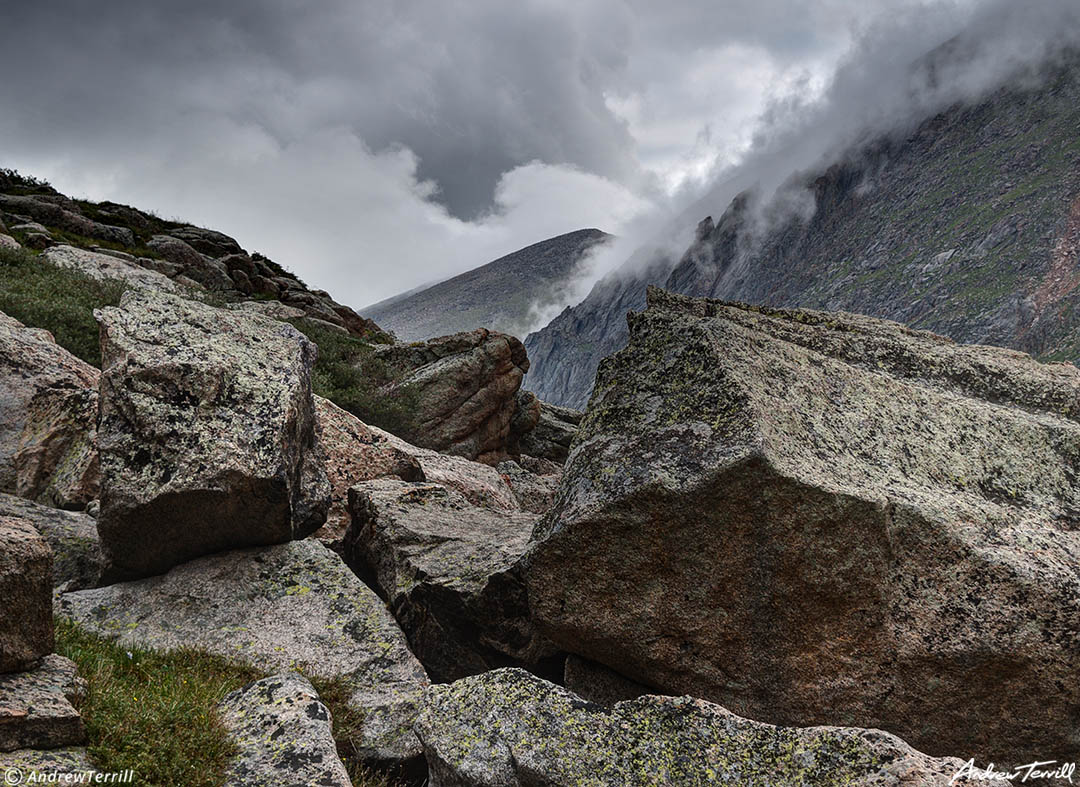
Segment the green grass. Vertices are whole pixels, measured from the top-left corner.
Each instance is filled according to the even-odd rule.
[[[228,762],[237,750],[217,717],[216,707],[226,694],[266,675],[265,671],[190,648],[165,651],[126,648],[87,632],[68,620],[56,620],[56,651],[77,663],[80,675],[86,680],[89,688],[79,707],[89,738],[89,755],[95,767],[105,772],[132,769],[139,785],[182,785],[193,787],[222,785]],[[351,693],[343,680],[308,676],[323,702],[330,710],[339,753],[356,787],[396,787],[390,776],[369,771],[355,756],[363,716],[346,704]]]
[[[312,379],[314,392],[355,415],[363,421],[400,436],[409,431],[410,416],[416,405],[416,397],[410,390],[399,391],[392,399],[380,394],[380,388],[393,380],[392,375],[386,364],[376,357],[373,346],[367,341],[319,326],[304,318],[290,321],[319,347],[319,353]]]
[[[190,648],[161,653],[138,649],[128,650],[87,633],[67,621],[57,621],[57,652],[75,661],[90,688],[79,709],[87,726],[90,756],[95,766],[104,771],[133,770],[142,785],[187,785],[205,787],[221,784],[227,764],[235,749],[216,715],[216,705],[226,694],[262,676],[259,671]]]
[[[26,250],[0,249],[0,310],[28,326],[50,330],[59,345],[93,366],[100,366],[99,327],[93,316],[93,309],[118,304],[125,285],[118,281],[100,282],[79,272],[58,267],[45,262]]]

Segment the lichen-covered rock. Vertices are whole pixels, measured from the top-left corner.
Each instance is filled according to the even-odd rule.
[[[90,761],[85,747],[65,747],[50,749],[23,749],[10,752],[0,752],[0,771],[5,773],[12,769],[18,769],[24,780],[32,774],[38,777],[41,783],[48,783],[44,780],[51,778],[53,773],[61,774],[57,783],[66,784],[63,775],[71,774],[70,783],[79,784],[78,778],[82,778],[82,783],[93,784],[91,780],[96,771]]]
[[[523,344],[514,337],[481,329],[413,344],[385,345],[376,354],[393,370],[394,381],[385,388],[385,396],[408,395],[413,413],[399,436],[415,445],[495,465],[507,456],[512,419],[517,405],[515,395],[529,366]]]
[[[86,690],[85,681],[78,677],[75,662],[56,654],[49,654],[36,669],[0,675],[0,751],[8,752],[24,749],[47,749],[78,745],[86,742],[86,734],[82,720],[72,703],[82,697]]]
[[[156,574],[193,557],[236,547],[276,543],[308,535],[324,523],[330,494],[318,438],[310,381],[317,348],[292,326],[263,317],[220,309],[159,292],[127,291],[118,307],[95,312],[102,328],[103,366],[98,439],[102,470],[100,531],[107,581]]]
[[[218,706],[220,720],[239,750],[228,766],[224,783],[228,787],[279,787],[283,785],[318,785],[322,787],[353,787],[338,754],[332,734],[330,713],[307,679],[295,673],[281,673],[254,682],[226,696]]]
[[[915,750],[896,737],[882,731],[835,727],[790,728],[760,723],[736,716],[719,706],[693,698],[647,696],[605,708],[521,670],[503,669],[429,689],[416,727],[429,765],[431,787],[524,787],[541,784],[551,787],[624,787],[714,785],[736,787],[901,787],[946,787],[963,764],[957,759],[934,759]]]
[[[8,516],[0,516],[0,601],[3,605],[3,613],[0,617],[0,673],[24,670],[32,667],[53,650],[54,641],[51,599],[52,591],[52,553],[46,541],[36,529],[24,519]]]
[[[218,258],[234,254],[242,254],[243,250],[236,240],[225,234],[217,231],[190,226],[169,229],[168,235],[181,241],[198,252],[214,258]]]
[[[498,471],[510,488],[521,510],[539,514],[545,513],[552,504],[561,474],[557,471],[542,474],[530,471],[514,460],[506,460],[497,466]]]
[[[579,411],[537,400],[539,407],[538,419],[534,427],[524,432],[518,444],[520,453],[561,463],[567,459],[572,442],[578,430],[583,414]]]
[[[48,331],[24,327],[19,321],[0,313],[0,437],[0,490],[59,507],[80,508],[99,495],[99,463],[95,444],[99,371],[57,345]]]
[[[76,621],[88,630],[124,644],[163,649],[192,646],[276,672],[302,666],[319,675],[343,678],[352,690],[349,704],[364,714],[361,755],[373,760],[396,762],[418,755],[418,744],[410,729],[421,691],[428,682],[422,666],[409,651],[405,637],[384,604],[334,553],[313,539],[273,546],[233,551],[187,562],[162,576],[59,595],[56,614]]]
[[[373,578],[408,637],[411,648],[435,680],[445,681],[510,664],[536,664],[555,653],[550,644],[538,635],[529,620],[523,581],[513,567],[525,550],[537,516],[529,513],[495,510],[473,505],[455,490],[429,483],[409,483],[389,478],[357,484],[349,492],[353,521],[344,542],[345,557],[360,575]]]
[[[42,258],[58,267],[76,270],[96,280],[102,281],[106,280],[121,281],[130,287],[139,287],[177,293],[183,289],[172,280],[161,273],[111,255],[65,245],[57,245],[50,248],[42,254]]]
[[[40,505],[14,495],[0,494],[0,516],[20,518],[32,525],[45,539],[52,551],[52,587],[63,586],[67,591],[97,586],[101,572],[101,561],[99,539],[95,520],[85,512],[73,512]]]
[[[931,754],[971,752],[1003,764],[1080,755],[1076,725],[1062,720],[1080,718],[1080,512],[1080,371],[1070,365],[1042,365],[1015,351],[963,345],[887,322],[848,314],[770,310],[651,292],[647,311],[631,315],[629,346],[605,361],[553,508],[537,529],[528,572],[530,605],[542,628],[557,644],[665,691],[705,697],[748,717],[791,725],[834,723],[888,729]]]
[[[351,414],[321,397],[315,397],[315,405],[326,462],[326,471],[331,487],[331,502],[325,525],[315,535],[321,539],[335,543],[342,538],[349,524],[348,488],[356,483],[386,476],[393,476],[406,481],[424,481],[424,473],[416,457],[394,444],[382,434],[368,426]]]
[[[3,233],[3,229],[0,229],[0,249],[16,250],[21,248],[21,244],[13,237]]]

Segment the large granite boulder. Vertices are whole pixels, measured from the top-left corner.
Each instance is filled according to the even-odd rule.
[[[95,444],[99,371],[58,346],[48,331],[25,327],[18,321],[0,313],[0,435],[0,490],[63,508],[81,508],[98,495],[99,467]]]
[[[0,598],[3,604],[3,613],[0,617],[0,673],[19,671],[34,667],[42,658],[52,652],[54,643],[53,622],[51,601],[52,587],[52,553],[46,541],[27,521],[16,517],[0,516]]]
[[[56,245],[43,252],[41,258],[58,267],[76,270],[95,280],[102,281],[111,280],[124,282],[126,286],[152,289],[177,293],[182,291],[181,286],[162,273],[138,265],[132,260],[126,260],[113,253],[103,253],[66,245]]]
[[[514,567],[525,549],[537,515],[475,506],[457,491],[435,484],[383,479],[356,484],[349,492],[353,521],[344,541],[344,555],[359,575],[371,578],[405,631],[412,649],[435,680],[446,681],[511,664],[536,665],[555,654],[553,646],[537,634],[530,622],[524,584]]]
[[[964,345],[888,322],[842,313],[777,311],[676,296],[652,289],[647,310],[630,316],[629,346],[605,361],[552,510],[539,525],[528,561],[529,603],[542,628],[557,644],[666,692],[705,697],[748,717],[789,725],[833,723],[888,729],[929,753],[970,752],[1000,763],[1077,759],[1080,683],[1080,371],[1068,364],[1042,365],[1015,351]]]
[[[48,749],[78,745],[86,742],[86,732],[82,720],[73,703],[80,700],[86,689],[85,681],[78,677],[75,662],[56,654],[50,654],[35,668],[27,671],[0,675],[0,751],[7,752],[25,749]]]
[[[258,680],[226,696],[217,707],[221,721],[238,750],[228,766],[224,783],[228,787],[278,787],[282,785],[317,785],[321,787],[353,787],[346,770],[339,758],[332,732],[330,712],[307,679],[296,673],[285,672]]]
[[[421,693],[428,681],[423,669],[408,648],[406,639],[384,604],[335,554],[312,538],[280,545],[232,551],[190,561],[161,576],[59,595],[56,614],[75,621],[90,631],[123,644],[166,650],[191,645],[277,673],[300,667],[323,676],[343,679],[352,691],[348,704],[364,715],[360,755],[374,761],[399,762],[418,756],[418,744],[410,729]]]
[[[102,566],[96,521],[87,512],[73,512],[40,505],[21,497],[0,493],[0,517],[17,517],[32,525],[44,538],[53,554],[51,581],[52,587],[63,586],[66,591],[96,586],[100,578]]]
[[[317,348],[290,325],[255,315],[220,309],[162,293],[129,290],[119,306],[96,311],[102,330],[103,366],[98,440],[102,466],[101,509],[98,525],[108,581],[156,574],[193,557],[236,547],[276,543],[312,534],[325,520],[330,492],[318,439],[310,376]]]
[[[963,765],[958,759],[935,759],[918,752],[894,736],[881,731],[836,727],[779,727],[741,718],[716,705],[687,697],[646,696],[605,708],[521,670],[503,669],[429,689],[417,726],[429,767],[431,787],[570,787],[731,785],[741,787],[901,787],[947,787]]]
[[[514,337],[480,329],[412,344],[384,345],[377,352],[377,357],[387,364],[394,382],[385,387],[385,396],[407,396],[412,414],[398,436],[416,445],[495,465],[507,456],[512,421],[517,405],[516,394],[529,365],[523,344]]]

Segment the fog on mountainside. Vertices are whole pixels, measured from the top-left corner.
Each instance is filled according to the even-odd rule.
[[[819,177],[840,161],[863,159],[868,148],[878,148],[873,168],[887,170],[891,156],[908,157],[905,165],[915,171],[929,151],[904,147],[904,141],[932,116],[951,107],[954,113],[978,104],[1005,82],[1017,89],[1036,89],[1080,38],[1080,9],[1068,2],[1044,3],[1035,8],[997,2],[980,6],[959,33],[939,11],[927,9],[897,20],[889,29],[868,30],[819,101],[775,105],[764,118],[753,148],[739,165],[717,173],[710,186],[685,194],[597,255],[593,268],[602,276],[580,306],[569,309],[526,341],[534,364],[526,384],[543,398],[581,408],[585,404],[598,361],[620,347],[625,338],[625,312],[643,307],[646,282],[679,287],[679,278],[668,278],[693,239],[693,228],[707,214],[720,221],[738,194],[748,194],[736,218],[728,215],[726,230],[707,231],[693,253],[698,257],[726,257],[725,268],[737,257],[745,267],[740,278],[728,271],[728,286],[679,290],[691,294],[843,308],[844,299],[800,299],[798,291],[754,287],[753,259],[795,225],[807,226],[822,207]],[[919,314],[902,310],[919,296],[913,291],[900,292],[877,281],[862,286],[878,290],[879,299],[858,302],[865,310],[897,319],[917,319]],[[895,189],[899,180],[883,181],[874,169],[859,165],[857,183],[847,184],[871,200],[884,183]],[[994,339],[982,329],[974,334],[954,329],[958,338]],[[949,174],[939,171],[936,186],[949,188]],[[1007,344],[1016,331],[998,331],[997,339]],[[906,256],[912,249],[894,245],[888,253]],[[830,245],[819,237],[818,251],[828,257]],[[837,233],[834,216],[818,219]],[[1015,123],[1037,122],[1037,118],[1016,116]],[[882,255],[881,249],[846,252]],[[770,273],[763,278],[770,283],[783,273]],[[1054,105],[1067,113],[1067,98]],[[919,245],[920,239],[913,233],[907,243]],[[976,149],[990,140],[971,140]],[[931,320],[928,324],[942,331],[945,326]],[[798,269],[799,259],[784,258]],[[987,195],[994,183],[981,186]],[[903,210],[904,199],[891,209]],[[994,172],[982,173],[992,182]],[[909,202],[918,194],[903,195]]]

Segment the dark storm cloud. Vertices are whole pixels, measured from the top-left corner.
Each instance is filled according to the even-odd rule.
[[[635,183],[641,176],[626,127],[604,106],[603,89],[625,65],[626,12],[592,15],[546,3],[466,2],[264,2],[61,2],[23,3],[5,13],[2,60],[9,83],[1,129],[8,139],[34,138],[36,145],[92,147],[105,153],[122,154],[132,137],[147,133],[166,145],[170,136],[190,135],[209,115],[256,127],[282,145],[322,127],[349,127],[374,151],[401,144],[419,156],[419,177],[437,182],[441,199],[454,215],[472,217],[490,207],[500,175],[535,158],[550,164],[569,164],[623,183]]]

